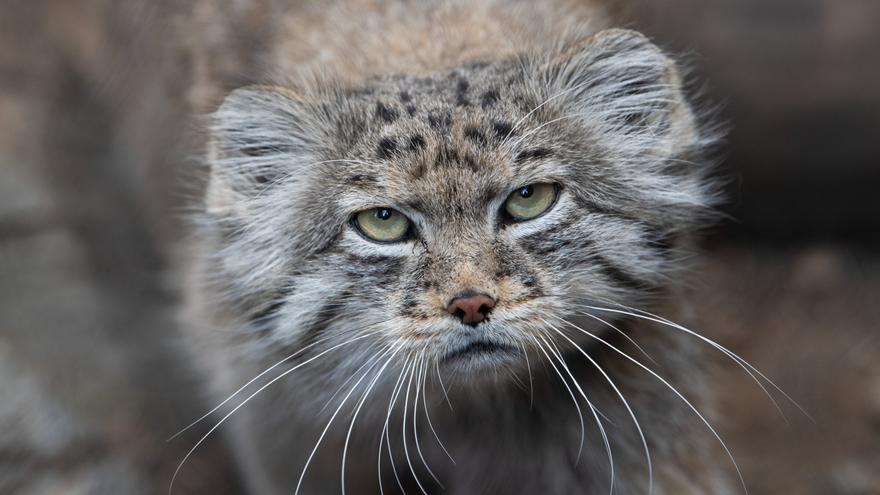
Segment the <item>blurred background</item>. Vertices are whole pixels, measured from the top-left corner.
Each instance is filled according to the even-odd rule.
[[[248,82],[257,69],[253,54],[269,38],[263,6],[270,0],[198,2],[111,0],[0,0],[0,494],[164,493],[177,461],[196,437],[168,443],[164,440],[203,412],[197,385],[175,340],[174,308],[178,296],[171,253],[184,234],[181,226],[187,189],[179,183],[190,131],[186,112],[198,95],[191,94],[190,81],[207,70],[231,88]],[[880,3],[875,0],[635,0],[623,3],[627,22],[690,63],[695,88],[730,126],[720,174],[730,179],[727,221],[707,233],[704,259],[694,276],[702,331],[746,358],[794,397],[816,421],[788,409],[789,425],[737,367],[719,370],[719,388],[730,423],[722,426],[753,494],[879,494],[880,488],[880,194],[874,190],[880,183]],[[238,493],[234,472],[225,451],[215,441],[189,461],[176,493]],[[186,55],[195,43],[216,55],[210,65]],[[224,25],[210,22],[219,11],[228,19]]]

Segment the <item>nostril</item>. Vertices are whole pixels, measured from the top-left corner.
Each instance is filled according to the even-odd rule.
[[[465,311],[461,309],[456,309],[453,313],[454,316],[461,320],[465,320],[466,315]]]
[[[485,320],[496,302],[488,295],[476,293],[472,291],[466,291],[460,296],[452,299],[447,307],[447,311],[458,319],[463,323],[467,325],[473,326]]]

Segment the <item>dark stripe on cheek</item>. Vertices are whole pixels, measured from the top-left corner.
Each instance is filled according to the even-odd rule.
[[[645,232],[646,237],[645,244],[651,248],[660,251],[664,255],[674,247],[675,240],[667,233],[660,228],[643,220],[625,212],[587,200],[582,199],[578,197],[576,200],[578,204],[589,212],[609,216],[624,222],[637,225],[641,230]]]
[[[296,360],[300,361],[306,358],[310,354],[319,352],[319,349],[310,346],[315,343],[324,332],[328,329],[331,324],[335,322],[345,309],[343,301],[350,296],[350,292],[344,291],[331,301],[326,303],[316,312],[315,316],[303,331],[296,347],[293,351],[306,350],[296,355]]]
[[[294,290],[292,286],[285,286],[277,291],[270,301],[261,309],[252,314],[248,317],[248,321],[255,324],[264,325],[271,323],[271,320],[275,318],[286,303],[288,297],[292,294]]]
[[[394,277],[399,275],[402,267],[403,260],[399,258],[387,256],[359,256],[355,254],[348,254],[347,259],[352,266],[346,267],[346,272],[350,275],[356,278],[384,276],[382,277]]]
[[[647,228],[652,228],[639,219],[625,212],[613,208],[609,206],[600,204],[595,202],[577,197],[576,200],[581,207],[585,209],[589,213],[595,213],[609,216],[631,223],[635,223],[643,226]]]
[[[594,241],[576,232],[569,232],[573,225],[579,222],[580,218],[570,218],[545,230],[530,235],[523,238],[521,242],[528,250],[534,254],[546,255],[564,249],[589,249],[594,245]]]
[[[613,283],[628,289],[639,291],[649,290],[655,288],[652,284],[636,279],[608,259],[604,256],[596,253],[593,257],[602,274]]]
[[[292,151],[290,147],[279,145],[255,145],[251,146],[244,146],[239,149],[240,152],[248,156],[255,157],[263,157],[273,155],[288,153]]]
[[[525,244],[526,248],[533,254],[538,255],[547,255],[563,249],[571,249],[573,244],[571,240],[567,239],[563,239],[545,238],[547,239],[534,240]]]
[[[280,310],[285,304],[285,300],[277,299],[264,308],[253,314],[249,317],[249,321],[254,324],[265,325],[267,324],[276,317]]]
[[[648,238],[646,242],[647,246],[651,248],[659,251],[664,255],[674,248],[675,240],[670,235],[657,228],[644,224],[643,225],[648,232]]]

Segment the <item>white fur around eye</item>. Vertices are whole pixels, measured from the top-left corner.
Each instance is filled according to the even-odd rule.
[[[346,226],[341,240],[341,244],[344,249],[358,256],[364,257],[373,256],[383,256],[402,257],[412,254],[414,247],[414,240],[406,240],[401,242],[387,243],[374,242],[364,238],[361,234],[357,233],[351,226]]]
[[[569,216],[570,209],[573,207],[570,195],[564,190],[560,190],[555,204],[544,214],[534,219],[508,224],[505,228],[509,235],[515,238],[523,237],[543,231],[560,222]]]

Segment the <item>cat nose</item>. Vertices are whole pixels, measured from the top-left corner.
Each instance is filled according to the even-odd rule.
[[[455,296],[450,302],[447,307],[447,311],[454,316],[460,319],[462,323],[471,326],[475,326],[486,319],[491,310],[495,304],[495,300],[486,294],[477,293],[473,291],[465,291]]]

